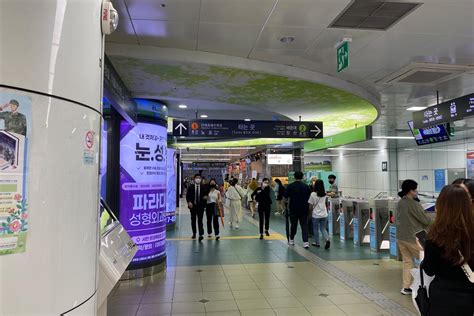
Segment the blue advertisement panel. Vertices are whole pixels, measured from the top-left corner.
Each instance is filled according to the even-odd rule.
[[[354,228],[353,237],[353,241],[355,245],[358,245],[361,241],[359,239],[359,219],[355,217],[354,219],[353,217],[353,230]]]
[[[370,249],[373,251],[377,251],[377,244],[376,227],[375,222],[374,220],[370,220],[370,224],[369,228],[370,232]]]
[[[166,241],[166,186],[167,180],[166,176],[167,168],[166,164],[167,152],[167,128],[158,125],[145,123],[138,123],[135,127],[124,121],[121,125],[120,158],[120,221],[131,237],[137,245],[138,250],[132,262],[137,263],[146,263],[165,255]]]
[[[100,162],[100,179],[101,183],[100,188],[101,198],[105,199],[106,198],[107,186],[107,160],[108,156],[107,153],[108,141],[107,143],[108,137],[108,121],[104,120],[103,122],[101,134],[101,145],[100,149],[101,153]]]
[[[389,228],[390,249],[390,255],[394,257],[397,257],[398,253],[397,238],[397,227],[394,225],[390,225]]]
[[[445,169],[436,169],[434,170],[435,188],[435,192],[440,192],[445,185],[446,185],[446,182]]]
[[[333,218],[333,213],[334,212],[330,211],[328,213],[328,231],[330,236],[333,236],[334,235]]]
[[[345,220],[344,213],[341,213],[340,216],[340,240],[345,240]]]
[[[167,187],[166,210],[166,224],[169,225],[176,223],[176,181],[177,183],[176,174],[176,149],[167,149]]]

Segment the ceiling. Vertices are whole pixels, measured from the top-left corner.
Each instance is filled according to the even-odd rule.
[[[374,135],[410,135],[405,122],[412,116],[405,108],[412,106],[424,106],[436,103],[436,90],[441,102],[474,91],[474,0],[424,0],[422,4],[386,31],[332,28],[328,26],[353,2],[345,0],[112,0],[120,15],[119,29],[106,39],[106,51],[128,87],[135,96],[155,98],[169,101],[171,115],[192,118],[196,110],[208,112],[209,118],[296,119],[300,115],[309,120],[327,116],[328,135],[346,129],[351,124],[367,125],[379,116],[374,126]],[[464,72],[455,78],[435,85],[411,84],[385,84],[380,80],[413,63],[423,63],[466,66]],[[336,45],[344,38],[352,38],[349,44],[350,66],[340,73],[336,71]],[[296,38],[292,43],[284,43],[279,40],[287,35]],[[190,107],[185,111],[177,109],[177,105],[184,102]],[[353,114],[352,122],[338,122]],[[259,87],[259,81],[267,83]],[[395,2],[415,2],[401,0]],[[333,102],[328,101],[334,95]]]

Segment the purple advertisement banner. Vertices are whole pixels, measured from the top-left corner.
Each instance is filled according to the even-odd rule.
[[[138,123],[135,127],[124,121],[121,125],[120,158],[120,221],[138,247],[138,251],[132,262],[137,263],[144,263],[164,255],[166,251],[166,207],[167,139],[167,129],[162,126],[145,123]]]

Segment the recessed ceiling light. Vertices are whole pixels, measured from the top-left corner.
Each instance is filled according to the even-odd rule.
[[[409,108],[405,109],[408,111],[418,111],[426,109],[428,107],[414,106]]]
[[[208,115],[204,114],[200,115],[201,118],[208,118]]]
[[[251,121],[252,120],[248,118],[246,119],[243,120],[247,122]]]
[[[186,109],[187,107],[188,106],[184,104],[180,104],[178,107],[182,109]]]
[[[280,42],[285,43],[291,43],[295,41],[295,37],[293,36],[283,36],[285,37],[281,37],[280,40],[279,38]]]

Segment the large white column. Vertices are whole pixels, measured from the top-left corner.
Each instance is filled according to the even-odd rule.
[[[101,0],[0,0],[0,95],[18,95],[23,100],[31,100],[31,122],[27,137],[27,167],[25,198],[28,204],[28,227],[25,252],[0,255],[0,315],[58,315],[67,311],[66,315],[95,315],[96,306],[98,235],[98,163],[101,114],[101,61],[103,54],[103,41],[100,22]]]

